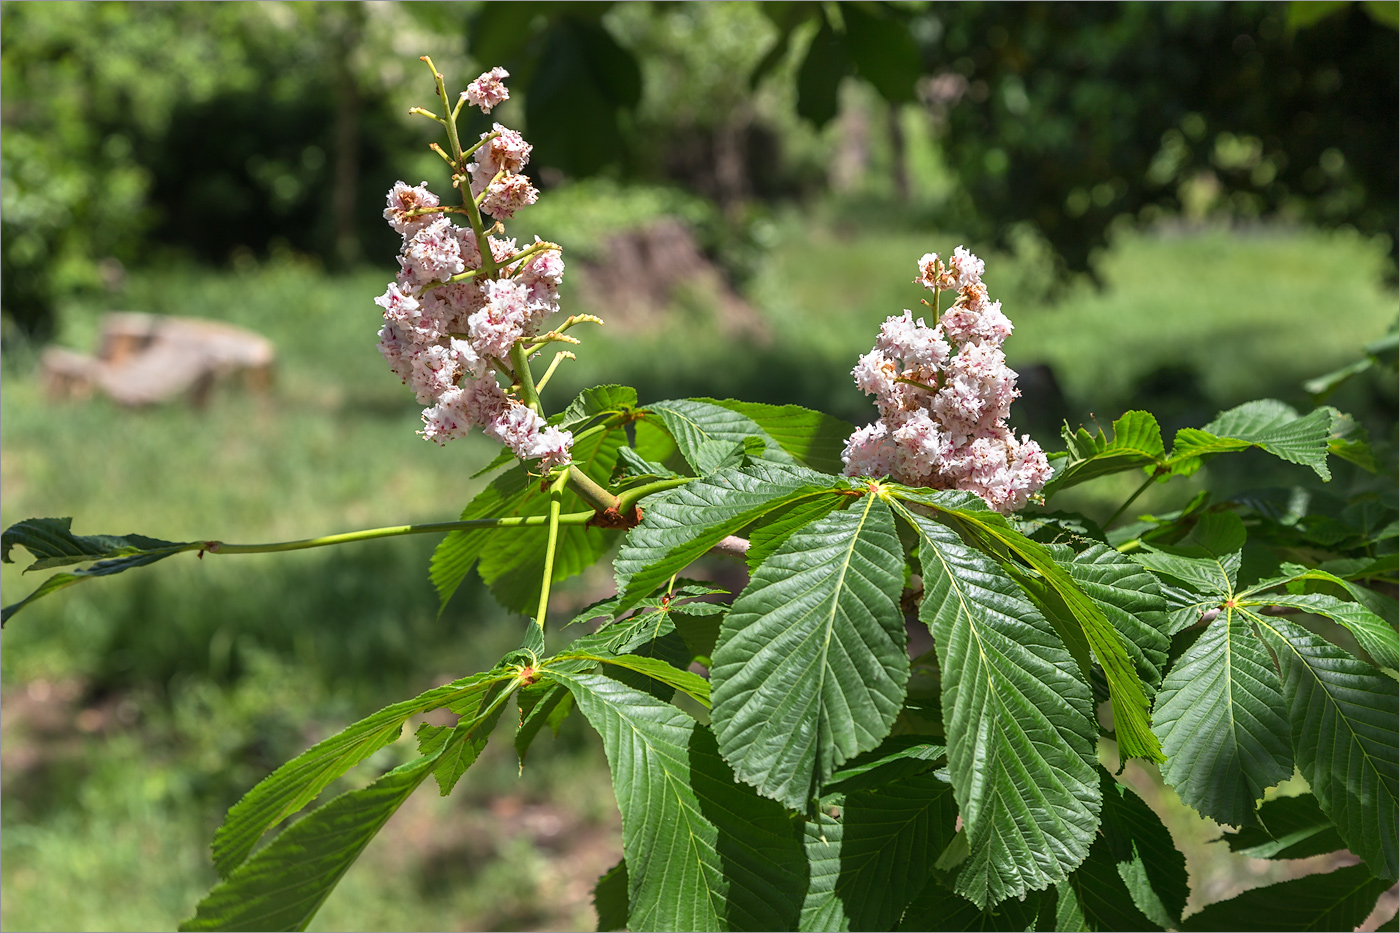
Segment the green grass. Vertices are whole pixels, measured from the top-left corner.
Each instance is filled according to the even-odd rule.
[[[274,766],[349,721],[435,682],[489,665],[519,639],[520,624],[470,580],[441,617],[425,572],[433,540],[410,538],[284,555],[224,557],[184,555],[119,578],[86,583],[40,601],[7,626],[0,666],[6,716],[0,924],[5,929],[170,927],[187,914],[213,879],[204,848],[224,808]],[[419,407],[378,358],[374,336],[387,268],[337,276],[287,262],[231,274],[188,269],[135,272],[121,295],[95,297],[63,308],[61,341],[90,350],[102,312],[112,308],[199,315],[250,327],[273,339],[279,353],[276,386],[266,395],[220,390],[202,411],[180,404],[133,412],[102,401],[70,405],[45,400],[20,354],[6,356],[0,408],[0,520],[73,515],[77,533],[142,533],[179,540],[266,541],[455,516],[483,481],[469,478],[495,451],[478,437],[440,449],[415,437]],[[1124,237],[1103,259],[1103,289],[1078,285],[1051,303],[1038,298],[1036,269],[988,252],[988,284],[1018,328],[1006,346],[1013,365],[1050,364],[1066,397],[1061,417],[1109,419],[1138,403],[1162,414],[1165,425],[1200,424],[1220,409],[1262,395],[1304,404],[1299,382],[1349,360],[1396,317],[1396,292],[1379,284],[1382,256],[1355,238],[1306,231],[1242,237],[1216,231],[1185,238]],[[317,920],[319,928],[578,927],[590,922],[588,885],[617,855],[616,819],[597,742],[575,716],[553,748],[537,748],[522,782],[506,742],[493,747],[447,802],[422,792],[350,874]],[[863,423],[875,414],[848,374],[886,316],[914,307],[926,293],[911,283],[917,257],[961,242],[937,233],[833,227],[795,214],[775,220],[770,251],[745,291],[763,337],[724,338],[704,295],[680,295],[646,336],[580,328],[579,362],[566,364],[545,395],[555,411],[581,386],[607,380],[637,385],[644,400],[693,394],[809,404]],[[1196,489],[1237,480],[1210,468],[1141,499],[1142,510],[1167,508]],[[1137,485],[1129,475],[1077,489],[1075,504],[1105,513]],[[557,612],[607,591],[611,575],[601,566],[560,594]],[[6,603],[16,600],[37,582],[9,564],[0,573]],[[559,839],[528,828],[563,813],[571,820]],[[1040,413],[1037,436],[1053,450],[1055,421]],[[576,287],[566,281],[565,308],[608,313],[578,305]]]

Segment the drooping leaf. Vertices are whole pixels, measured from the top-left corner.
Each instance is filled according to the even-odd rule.
[[[789,929],[797,924],[806,865],[799,836],[782,807],[737,782],[719,755],[710,732],[676,708],[617,681],[595,674],[550,671],[546,676],[568,686],[579,707],[603,739],[621,815],[629,891],[628,925],[633,929],[719,930],[728,929]]]
[[[1354,930],[1374,909],[1378,897],[1390,886],[1390,882],[1373,877],[1363,865],[1353,865],[1329,873],[1315,874],[1249,890],[1231,899],[1211,904],[1183,920],[1182,931],[1309,931]]]
[[[779,406],[728,399],[696,399],[726,408],[749,418],[797,462],[814,470],[830,474],[840,474],[845,466],[840,455],[855,427],[843,420],[821,412],[794,405]]]
[[[916,735],[890,735],[876,748],[853,758],[832,774],[825,788],[827,792],[849,793],[869,789],[931,770],[946,756],[946,745],[929,741],[928,737]]]
[[[942,930],[947,931],[1023,931],[1039,928],[1038,919],[1050,898],[1041,892],[1032,892],[1023,899],[1014,898],[982,909],[935,878],[930,878],[919,893],[908,906],[898,928],[902,931]]]
[[[1309,793],[1295,797],[1278,797],[1263,804],[1257,812],[1259,826],[1244,826],[1239,832],[1222,836],[1232,851],[1252,858],[1269,859],[1287,859],[1304,858],[1345,848],[1345,844],[1332,822],[1321,809],[1316,797]]]
[[[903,582],[902,553],[889,508],[872,494],[845,511],[833,512],[795,533],[756,572],[725,618],[710,670],[715,694],[712,720],[720,748],[739,778],[794,809],[804,809],[836,767],[860,752],[873,748],[886,736],[902,704],[909,671],[905,629],[898,601]]]
[[[905,907],[927,878],[933,858],[952,840],[957,812],[951,786],[927,774],[898,780],[879,789],[847,795],[839,823],[828,820],[807,824],[805,835],[811,874],[800,929],[815,931],[838,930],[890,930],[899,919]]]
[[[1074,672],[1071,657],[1050,626],[994,561],[965,543],[954,530],[898,504],[895,509],[918,531],[925,592],[919,615],[934,634],[942,671],[942,702],[950,772],[971,853],[956,877],[956,890],[980,909],[1063,880],[1087,855],[1095,835],[1100,799],[1094,751],[1097,736],[1089,688]]]
[[[1293,408],[1277,400],[1265,399],[1249,402],[1223,413],[1201,429],[1185,428],[1178,431],[1167,465],[1174,473],[1185,475],[1199,469],[1202,460],[1215,454],[1257,447],[1286,461],[1308,466],[1324,480],[1331,479],[1327,463],[1328,442],[1331,431],[1331,415],[1326,409],[1318,409],[1301,418]]]
[[[487,528],[449,533],[433,552],[430,575],[439,594],[441,607],[445,606],[473,564],[479,562],[478,572],[504,607],[529,614],[537,608],[549,529],[542,526],[500,530]],[[462,520],[548,514],[549,495],[522,465],[499,476],[476,496],[462,513]],[[617,531],[579,525],[560,526],[552,580],[558,582],[577,574],[593,565],[617,538]],[[619,447],[627,440],[621,426],[607,427],[575,444],[573,451],[574,463],[596,482],[607,482],[614,468]],[[564,512],[584,511],[589,507],[570,489],[565,490],[562,506]]]
[[[1148,698],[1122,636],[1109,621],[1101,607],[1089,597],[1069,573],[1055,561],[1047,547],[1020,534],[1002,516],[987,509],[981,500],[970,494],[921,491],[897,487],[893,490],[895,497],[928,506],[991,553],[1009,553],[1029,565],[1055,593],[1083,635],[1105,675],[1108,684],[1121,756],[1160,761],[1162,752],[1150,727]]]
[[[419,728],[419,755],[433,755],[437,759],[432,772],[442,796],[447,796],[484,748],[501,715],[503,704],[493,702],[493,693],[499,692],[503,685],[497,683],[492,691],[488,691],[472,701],[475,708],[462,710],[463,721],[454,726],[435,727],[427,724]]]
[[[1161,682],[1171,641],[1167,634],[1166,603],[1161,597],[1157,581],[1130,558],[1105,545],[1096,544],[1061,564],[1079,586],[1097,603],[1113,626],[1120,633],[1142,679],[1154,687]]]
[[[470,713],[493,686],[509,677],[497,671],[473,675],[428,691],[412,699],[385,708],[321,742],[275,770],[234,805],[215,834],[211,848],[215,869],[226,878],[247,856],[264,832],[315,799],[325,787],[358,763],[401,736],[403,724],[414,715],[445,707]]]
[[[557,734],[559,726],[572,707],[572,695],[565,689],[556,684],[536,684],[518,691],[517,700],[521,715],[514,742],[518,760],[522,769],[529,747],[544,728],[548,727]]]
[[[759,461],[744,467],[710,475],[657,496],[646,508],[642,523],[629,532],[614,563],[618,592],[623,595],[617,611],[630,608],[725,537],[772,511],[800,499],[835,496],[828,478],[803,468]]]
[[[1400,769],[1396,738],[1400,730],[1400,713],[1395,682],[1342,649],[1286,619],[1253,616],[1278,657],[1298,768],[1350,851],[1363,859],[1374,875],[1392,882],[1397,878],[1397,795],[1397,779]]]
[[[682,455],[699,476],[705,476],[715,471],[737,446],[752,438],[757,438],[763,445],[754,451],[757,458],[778,463],[794,464],[798,461],[773,438],[769,437],[760,425],[746,414],[707,399],[677,399],[648,404],[645,409],[647,419],[659,419],[673,438]]]
[[[1060,491],[1101,476],[1137,469],[1154,469],[1165,460],[1165,449],[1157,419],[1149,413],[1142,411],[1129,411],[1113,423],[1113,438],[1107,437],[1101,428],[1095,435],[1083,427],[1073,433],[1066,424],[1061,432],[1068,452],[1063,464],[1042,491],[1047,498]]]
[[[50,576],[25,598],[0,610],[0,625],[26,606],[48,594],[95,577],[108,576],[150,564],[198,546],[199,542],[172,542],[135,534],[120,536],[102,535],[78,536],[71,533],[71,518],[26,519],[7,528],[0,537],[0,559],[7,563],[13,562],[12,547],[23,546],[36,558],[26,572],[91,561],[96,561],[91,566]]]
[[[367,787],[343,794],[294,823],[265,847],[234,869],[198,905],[196,915],[181,925],[180,930],[302,930],[359,855],[427,775],[444,766],[458,777],[485,744],[485,721],[499,714],[500,702],[466,717],[438,742],[432,752],[392,770]]]
[[[1265,789],[1293,775],[1293,757],[1287,743],[1288,727],[1284,698],[1272,659],[1239,610],[1227,610],[1214,620],[1167,674],[1156,700],[1153,723],[1167,757],[1162,774],[1186,804],[1218,822],[1240,825],[1253,822],[1256,799],[1262,798]]]
[[[1109,777],[1105,770],[1100,774],[1104,803],[1101,832],[1110,856],[1136,907],[1159,928],[1177,928],[1188,897],[1188,874],[1184,855],[1176,848],[1171,835],[1160,819],[1136,793]]]
[[[601,876],[594,888],[593,901],[598,920],[596,929],[601,933],[626,929],[628,921],[628,879],[625,860],[619,862]]]

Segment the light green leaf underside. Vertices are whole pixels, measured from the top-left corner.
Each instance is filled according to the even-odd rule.
[[[831,478],[796,466],[758,461],[738,469],[718,472],[656,497],[647,504],[642,523],[629,532],[614,564],[618,592],[623,595],[616,612],[624,612],[727,536],[776,509],[800,499],[833,496]]]
[[[415,715],[444,707],[470,713],[492,685],[506,679],[503,674],[486,672],[458,680],[385,708],[321,742],[275,770],[234,805],[215,834],[211,848],[215,869],[225,877],[247,858],[255,844],[267,830],[315,799],[327,785],[381,748],[400,738],[404,722]]]
[[[858,753],[875,747],[887,734],[902,705],[909,668],[904,623],[897,601],[903,584],[901,550],[889,508],[875,496],[867,496],[844,511],[833,512],[792,535],[755,573],[723,622],[711,669],[714,697],[712,720],[721,751],[742,780],[794,809],[804,809],[836,767]]]
[[[580,709],[603,738],[623,826],[623,842],[629,886],[629,927],[638,930],[792,929],[800,914],[805,862],[800,837],[782,807],[738,783],[719,755],[709,731],[673,706],[602,675],[551,671],[545,676],[569,687]]]
[[[1349,850],[1364,860],[1373,874],[1393,882],[1397,876],[1397,777],[1400,773],[1396,734],[1400,734],[1396,683],[1324,639],[1285,619],[1254,617],[1278,656],[1298,767]]]
[[[957,810],[950,785],[927,774],[899,780],[876,791],[848,794],[838,822],[824,816],[819,823],[807,823],[805,837],[810,873],[800,929],[806,931],[890,930],[900,918],[905,906],[926,881],[933,859],[953,837]]]
[[[1329,873],[1315,874],[1247,891],[1231,899],[1211,904],[1184,920],[1181,929],[1185,931],[1331,931],[1355,929],[1372,911],[1380,894],[1390,886],[1390,882],[1372,877],[1364,865],[1354,865]]]
[[[1161,772],[1187,805],[1218,822],[1236,825],[1253,823],[1256,800],[1262,797],[1265,789],[1293,775],[1293,759],[1287,742],[1288,724],[1278,674],[1262,643],[1238,611],[1226,611],[1211,623],[1197,641],[1177,661],[1163,682],[1154,711],[1154,725],[1168,759]]]
[[[954,531],[899,504],[895,509],[917,529],[925,592],[919,615],[934,634],[942,672],[942,702],[950,771],[971,852],[956,878],[956,890],[980,908],[1062,881],[1086,856],[1094,837],[1101,802],[1094,753],[1097,734],[1088,686],[1076,675],[1071,657],[1049,624],[991,559],[965,544]]]
[[[562,429],[577,433],[590,422],[601,416],[630,413],[636,408],[638,400],[636,390],[630,387],[612,384],[595,386],[583,389],[557,419],[557,424]]]

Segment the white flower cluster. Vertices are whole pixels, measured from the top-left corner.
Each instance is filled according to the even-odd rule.
[[[557,248],[549,247],[512,262],[519,253],[515,241],[487,235],[487,247],[497,268],[491,275],[475,275],[453,283],[452,277],[483,267],[480,245],[472,229],[452,223],[444,213],[432,211],[441,204],[425,182],[417,187],[399,181],[389,192],[384,217],[403,238],[398,277],[375,302],[382,308],[385,323],[379,332],[379,349],[394,372],[415,391],[418,401],[430,406],[423,411],[423,436],[438,443],[466,435],[474,425],[507,446],[523,460],[540,460],[542,469],[569,463],[572,434],[547,425],[540,415],[505,392],[495,379],[496,372],[514,376],[509,356],[516,341],[541,334],[545,318],[559,310],[559,291],[564,265]],[[527,163],[531,147],[516,133],[497,125],[468,168],[474,195],[491,188],[480,209],[507,218],[515,208],[534,201],[537,194],[519,170]],[[465,94],[485,111],[508,95],[499,80],[507,74],[499,68],[480,76]]]
[[[1016,373],[1007,366],[1001,346],[1013,327],[981,282],[984,263],[960,246],[945,263],[933,252],[920,259],[918,282],[936,293],[957,290],[955,304],[930,327],[906,310],[902,316],[886,319],[872,352],[862,357],[852,372],[859,389],[875,397],[881,418],[851,435],[843,455],[847,475],[889,477],[907,485],[972,491],[1004,514],[1020,508],[1050,479],[1051,470],[1043,450],[1026,435],[1019,442],[1004,422],[1017,396]]]

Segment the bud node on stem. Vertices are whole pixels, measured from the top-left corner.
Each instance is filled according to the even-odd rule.
[[[635,527],[641,523],[643,516],[642,509],[634,504],[629,513],[623,514],[615,507],[610,507],[597,512],[586,522],[586,526],[615,529]]]

